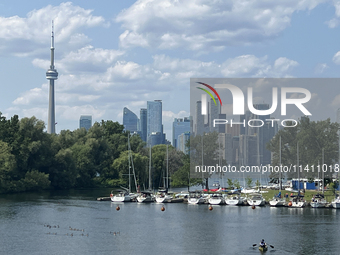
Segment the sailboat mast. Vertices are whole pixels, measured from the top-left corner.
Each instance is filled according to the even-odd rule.
[[[282,169],[281,154],[281,135],[279,138],[279,161],[280,169]],[[281,172],[280,170],[279,173],[279,183],[280,193],[282,188]]]
[[[129,185],[129,193],[131,193],[131,182],[130,178],[131,172],[130,173],[131,169],[130,154],[131,153],[130,148],[130,143],[129,138],[130,134],[128,132],[128,163],[129,173],[128,177]]]
[[[299,150],[298,141],[297,144],[297,164],[298,178],[298,195],[300,195],[300,181],[299,166]]]
[[[152,190],[151,175],[151,145],[150,143],[149,158],[149,189]]]
[[[167,176],[166,183],[166,189],[168,192],[169,186],[169,168],[168,170],[169,165],[168,162],[169,164],[168,151],[168,143],[166,148],[167,152],[167,165],[166,170],[167,174],[166,172]]]
[[[322,168],[321,166],[322,172],[322,194],[324,194],[324,173],[323,169],[324,163],[324,148],[322,148]]]

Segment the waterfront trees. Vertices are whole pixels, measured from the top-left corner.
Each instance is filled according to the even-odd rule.
[[[19,119],[17,115],[7,119],[0,113],[0,193],[15,192],[44,189],[57,189],[88,188],[98,186],[127,186],[128,180],[127,176],[128,170],[128,132],[124,131],[123,125],[112,121],[103,121],[95,124],[87,131],[83,128],[72,131],[63,129],[59,134],[48,134],[44,131],[45,127],[44,123],[34,117]],[[132,135],[130,139],[130,146],[137,182],[142,188],[147,187],[148,179],[149,152],[144,143],[138,135]],[[167,164],[166,145],[159,145],[152,148],[152,172],[153,182],[156,187],[162,182]],[[179,181],[181,174],[176,175],[177,171],[187,171],[189,163],[185,155],[169,145],[169,174],[174,177],[175,184],[182,185]]]

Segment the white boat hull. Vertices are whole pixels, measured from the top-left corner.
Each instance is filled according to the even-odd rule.
[[[157,203],[167,203],[171,202],[172,198],[173,197],[167,196],[162,196],[164,197],[158,196],[157,195],[155,199]]]
[[[112,202],[129,202],[131,201],[131,197],[129,196],[112,196],[111,199]]]
[[[194,198],[190,197],[192,198],[189,197],[188,199],[188,203],[191,204],[203,204],[205,203],[205,199],[201,197],[199,198]]]
[[[225,203],[224,199],[223,198],[215,199],[217,198],[213,199],[215,198],[209,198],[209,204],[214,205],[224,205]]]
[[[305,202],[299,201],[301,202],[292,202],[291,206],[288,207],[297,208],[302,208],[306,206],[306,202]]]
[[[332,207],[337,209],[340,208],[340,200],[339,199],[337,200],[332,201]]]
[[[327,202],[323,201],[318,201],[314,202],[311,202],[310,204],[312,208],[322,208],[326,206]]]
[[[245,201],[246,200],[242,197],[233,197],[225,200],[227,205],[243,205]]]
[[[137,198],[137,202],[142,203],[151,203],[155,201],[155,198],[152,196],[145,196],[141,195],[143,196],[138,196]]]
[[[285,204],[285,200],[281,199],[273,199],[269,201],[270,206],[275,207],[284,206]]]
[[[253,206],[253,205],[256,206],[264,206],[265,204],[265,200],[257,200],[247,199],[247,201],[248,205]]]

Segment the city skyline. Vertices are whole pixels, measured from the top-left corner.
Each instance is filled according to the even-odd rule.
[[[264,1],[245,2],[241,7],[236,0],[228,3],[193,1],[180,2],[167,0],[149,1],[103,1],[101,5],[95,3],[53,1],[35,1],[27,2],[16,0],[0,5],[0,42],[0,66],[3,71],[0,79],[5,96],[0,103],[0,110],[7,118],[17,114],[20,118],[35,116],[45,122],[47,130],[48,116],[49,85],[45,75],[50,59],[48,48],[51,30],[51,20],[54,20],[57,50],[55,56],[55,64],[58,69],[58,84],[55,88],[56,133],[63,129],[78,129],[79,116],[83,114],[91,114],[94,121],[111,120],[123,123],[122,105],[136,113],[148,101],[159,99],[163,102],[162,118],[167,139],[172,141],[172,123],[174,119],[189,116],[189,78],[197,77],[338,77],[340,58],[340,47],[336,44],[340,37],[339,28],[339,15],[337,3],[330,1],[316,1],[310,2],[300,1],[270,4]],[[333,122],[340,107],[340,93],[335,91],[334,100],[327,102],[331,109]],[[194,9],[195,15],[188,15],[180,10]],[[243,17],[244,21],[240,22],[239,17]],[[17,75],[19,68],[21,74]]]

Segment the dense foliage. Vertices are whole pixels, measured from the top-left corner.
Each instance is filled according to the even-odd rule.
[[[319,177],[320,178],[323,171],[325,179],[326,178],[330,178],[332,174],[337,172],[334,165],[339,163],[339,123],[332,123],[329,119],[321,121],[312,121],[307,117],[301,119],[296,127],[287,127],[279,131],[271,141],[267,144],[267,148],[273,153],[273,165],[278,166],[280,161],[280,136],[281,138],[281,162],[283,166],[293,166],[299,164],[300,168],[299,175],[302,177],[312,179]],[[293,170],[288,173],[288,177],[293,178],[298,178],[298,171]],[[277,174],[272,174],[272,177],[278,177]],[[324,171],[321,170],[324,163]]]
[[[124,132],[124,127],[117,122],[107,121],[96,123],[87,131],[83,128],[74,131],[64,130],[57,134],[48,134],[44,131],[45,127],[44,122],[33,117],[19,119],[17,115],[7,120],[0,112],[0,193],[18,192],[45,189],[89,188],[99,186],[121,186],[128,187],[129,161],[131,174],[135,171],[137,185],[131,175],[131,187],[133,191],[138,184],[142,188],[148,188],[149,166],[149,149],[137,134],[130,138],[130,154],[128,148],[128,132]],[[188,174],[189,170],[188,157],[181,152],[176,150],[169,144],[167,152],[166,145],[157,145],[152,148],[152,188],[163,186],[167,167],[173,184],[179,186],[188,185]]]

